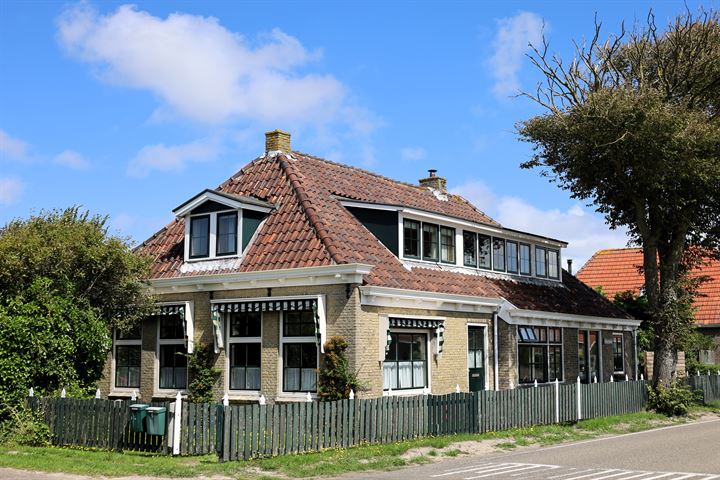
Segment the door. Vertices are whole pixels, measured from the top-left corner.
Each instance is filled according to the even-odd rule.
[[[480,391],[485,389],[485,328],[476,326],[468,326],[468,358],[469,380],[469,391]]]

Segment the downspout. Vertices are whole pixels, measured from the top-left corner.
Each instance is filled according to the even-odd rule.
[[[638,379],[638,362],[637,341],[637,328],[634,328],[633,330],[634,354],[634,373],[635,381],[639,380]]]
[[[493,321],[493,355],[494,369],[493,367],[494,390],[499,391],[498,358],[498,316],[497,312],[493,312],[492,323]]]

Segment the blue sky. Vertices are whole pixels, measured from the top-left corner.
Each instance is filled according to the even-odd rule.
[[[172,219],[170,210],[206,187],[215,187],[264,150],[263,132],[277,127],[292,132],[294,149],[358,166],[404,181],[415,182],[430,168],[437,168],[453,192],[461,193],[506,226],[569,240],[568,255],[580,266],[596,249],[625,246],[624,232],[610,232],[596,213],[533,172],[519,169],[519,164],[530,157],[530,146],[519,142],[513,128],[518,121],[542,112],[533,102],[512,96],[520,89],[532,89],[539,77],[524,56],[528,41],[538,42],[543,28],[553,51],[568,57],[572,40],[591,35],[596,11],[607,33],[618,31],[620,22],[642,21],[652,6],[661,25],[683,9],[683,2],[617,1],[591,2],[366,2],[138,2],[134,5],[110,1],[77,3],[0,0],[0,223],[41,210],[76,205],[110,216],[113,231],[141,242]],[[703,6],[717,8],[717,0],[708,0]]]

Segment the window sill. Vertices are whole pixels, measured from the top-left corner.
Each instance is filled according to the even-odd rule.
[[[261,395],[261,391],[242,391],[237,390],[233,391],[226,391],[227,396],[230,401],[259,401]]]
[[[275,401],[280,403],[287,402],[296,402],[307,401],[307,392],[282,392],[276,397]],[[318,395],[314,392],[310,392],[310,398],[314,401],[318,400]]]
[[[410,396],[414,396],[426,394],[431,394],[431,391],[429,389],[421,388],[414,388],[416,389],[411,389],[391,390],[393,391],[385,390],[383,392],[383,397]]]
[[[187,397],[188,393],[187,390],[157,390],[153,392],[153,398],[175,399],[178,393],[180,393],[182,397]]]
[[[135,392],[136,397],[140,399],[140,391],[139,387],[132,389],[114,389],[109,392],[108,397],[125,397],[130,398]]]

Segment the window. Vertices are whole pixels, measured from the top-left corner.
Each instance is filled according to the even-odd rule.
[[[438,245],[439,229],[438,225],[433,224],[423,223],[422,226],[422,256],[423,260],[438,261]]]
[[[190,218],[190,258],[194,258],[209,257],[210,215],[204,215]]]
[[[237,212],[230,212],[228,213],[222,213],[217,215],[216,255],[220,256],[225,255],[232,255],[237,253],[237,231],[238,233],[237,223],[238,217]]]
[[[582,382],[587,383],[593,382],[596,378],[600,378],[599,345],[599,331],[592,331],[580,330],[578,333],[578,351],[579,373]]]
[[[521,275],[531,275],[531,249],[530,245],[519,243],[519,269]]]
[[[399,390],[423,388],[427,386],[427,335],[422,333],[390,333],[391,342],[383,365],[384,377],[384,390]]]
[[[315,392],[317,388],[318,353],[315,320],[315,313],[309,309],[302,311],[295,311],[283,312],[282,345],[283,359],[283,392]]]
[[[168,389],[181,390],[187,388],[187,351],[185,343],[185,338],[184,323],[180,316],[176,314],[174,315],[164,315],[158,316],[159,320],[159,389]]]
[[[518,243],[513,241],[506,241],[507,265],[507,271],[510,273],[518,273]]]
[[[624,360],[623,337],[623,333],[613,333],[613,353],[614,373],[619,374],[624,373]]]
[[[491,238],[488,236],[478,234],[478,262],[480,268],[491,269]]]
[[[500,271],[505,271],[505,242],[503,239],[493,238],[493,270]]]
[[[403,244],[404,242],[403,253],[404,257],[411,258],[420,258],[420,222],[406,219],[404,222]]]
[[[557,250],[547,249],[547,270],[549,278],[558,279],[559,277],[559,254]]]
[[[560,328],[546,327],[518,326],[518,358],[520,383],[548,382],[557,379],[562,380],[562,333]]]
[[[545,248],[535,246],[536,275],[539,277],[547,277],[546,260],[546,252]]]
[[[115,374],[114,380],[115,384],[115,388],[140,388],[141,356],[141,334],[139,326],[132,330],[127,332],[116,330],[114,342],[115,348],[114,352]]]
[[[477,234],[473,232],[463,231],[463,257],[464,265],[470,267],[477,267]]]
[[[455,245],[455,229],[447,227],[440,227],[440,244],[441,248],[440,250],[441,256],[440,258],[442,262],[454,264],[456,260]]]
[[[240,312],[228,314],[229,330],[228,342],[229,348],[229,380],[230,390],[260,390],[261,372],[261,326],[262,314],[258,312]]]

